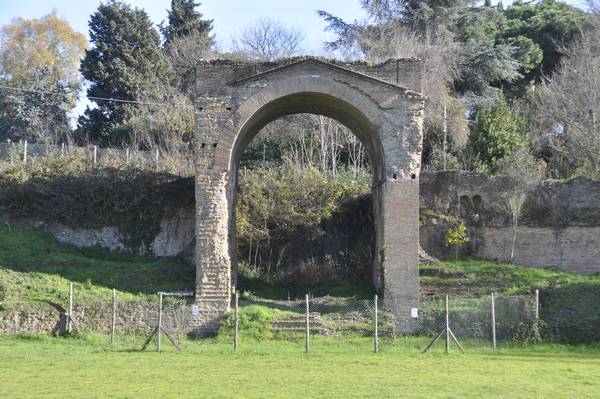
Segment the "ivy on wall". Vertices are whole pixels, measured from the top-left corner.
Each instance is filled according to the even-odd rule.
[[[5,215],[12,219],[31,220],[63,225],[75,228],[95,228],[114,226],[119,229],[124,244],[128,249],[145,251],[149,249],[154,237],[159,233],[161,220],[182,207],[194,207],[194,185],[193,178],[184,178],[170,174],[128,167],[90,167],[70,158],[59,157],[42,159],[33,165],[13,165],[0,173],[0,207]]]

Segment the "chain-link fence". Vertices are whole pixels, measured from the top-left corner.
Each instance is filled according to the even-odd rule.
[[[467,348],[491,348],[526,344],[542,340],[573,342],[595,342],[599,341],[600,312],[588,307],[585,315],[574,313],[573,309],[555,306],[555,297],[563,293],[549,290],[543,292],[541,304],[537,290],[530,295],[492,295],[480,297],[431,297],[422,299],[418,309],[409,322],[402,318],[382,298],[356,299],[306,296],[304,300],[281,300],[265,299],[244,295],[231,299],[231,311],[221,317],[215,327],[219,342],[231,344],[232,349],[276,346],[278,342],[295,342],[309,351],[324,350],[322,345],[343,344],[339,346],[362,351],[379,351],[394,347],[395,341],[410,342],[411,348],[423,350],[432,342],[438,345],[448,337],[450,344]],[[192,297],[194,292],[165,293],[142,300],[114,292],[99,301],[97,292],[89,292],[85,284],[72,284],[63,304],[56,305],[49,315],[39,314],[28,319],[20,317],[0,317],[6,324],[18,319],[30,323],[35,322],[36,328],[47,331],[52,330],[58,335],[70,332],[79,333],[100,332],[133,349],[146,347],[160,336],[178,346],[188,335],[198,331],[206,317]],[[1,326],[0,331],[17,332],[30,331],[26,325],[11,327]]]
[[[446,328],[450,329],[451,333],[466,346],[488,346],[495,347],[500,344],[528,343],[538,338],[536,309],[539,305],[536,301],[535,296],[524,295],[506,296],[491,295],[486,297],[472,298],[451,297],[447,299],[442,297],[422,301],[416,328],[414,334],[418,336],[424,336],[433,339],[440,334],[444,335]],[[448,302],[446,311],[446,299]]]
[[[335,340],[366,338],[372,339],[372,344],[367,340],[362,341],[363,345],[373,346],[378,351],[378,339],[382,337],[395,338],[395,319],[393,313],[387,309],[382,300],[370,299],[353,300],[330,297],[311,297],[307,295],[304,300],[273,300],[254,298],[241,298],[232,300],[233,308],[231,313],[223,320],[219,334],[230,339],[236,349],[238,345],[243,346],[245,342],[253,342],[257,340],[293,340],[305,342],[305,350],[310,351],[311,346],[310,337],[325,337]]]
[[[195,318],[191,310],[191,300],[184,298],[190,294],[182,293],[171,294],[160,293],[153,297],[146,300],[137,300],[129,298],[120,298],[114,289],[111,296],[99,299],[96,293],[92,300],[84,285],[70,283],[67,300],[65,306],[55,305],[60,315],[60,321],[53,326],[54,335],[60,335],[76,333],[103,333],[109,335],[111,342],[119,341],[126,346],[132,349],[145,349],[153,341],[157,344],[160,351],[160,338],[167,338],[178,350],[183,338],[188,334]]]
[[[222,324],[220,334],[224,334],[239,344],[241,340],[272,339],[303,339],[307,336],[328,337],[341,340],[359,337],[369,337],[373,339],[373,348],[378,351],[379,338],[394,340],[401,336],[413,336],[422,338],[424,342],[432,340],[449,328],[454,336],[468,347],[507,345],[517,343],[526,343],[537,339],[536,296],[493,296],[478,298],[449,298],[447,312],[445,297],[424,299],[408,330],[400,328],[394,310],[380,299],[344,299],[325,297],[296,301],[283,301],[242,298],[238,299],[238,307],[231,312]]]

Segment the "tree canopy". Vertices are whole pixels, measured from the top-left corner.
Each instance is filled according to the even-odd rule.
[[[160,27],[165,40],[165,46],[168,46],[174,39],[194,35],[199,35],[204,37],[209,40],[210,44],[214,44],[214,39],[211,34],[213,27],[213,20],[203,19],[203,14],[196,10],[202,3],[197,3],[193,0],[171,0],[171,7],[168,11],[168,24]]]
[[[167,78],[169,69],[160,46],[161,42],[159,33],[145,11],[116,0],[112,0],[100,5],[90,19],[89,26],[90,41],[92,46],[86,53],[81,65],[81,72],[89,83],[88,96],[133,101],[147,88]],[[97,100],[95,108],[88,108],[79,120],[78,136],[103,144],[119,144],[123,139],[114,128],[124,120],[127,104],[120,102]]]
[[[0,35],[0,84],[16,89],[0,88],[0,138],[16,140],[24,139],[40,141],[48,140],[54,135],[68,133],[68,114],[75,106],[77,94],[81,87],[81,78],[78,72],[79,61],[85,48],[86,42],[85,37],[72,29],[68,22],[58,16],[58,12],[54,11],[42,18],[29,20],[17,17],[9,24],[2,27]],[[44,95],[43,91],[55,93]],[[24,89],[31,91],[15,90]]]

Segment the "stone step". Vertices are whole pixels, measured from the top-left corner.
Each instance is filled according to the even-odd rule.
[[[278,334],[285,333],[304,334],[306,330],[306,316],[303,314],[295,314],[293,315],[286,315],[272,322],[271,325],[273,333]],[[320,335],[327,335],[327,331],[324,327],[320,313],[312,312],[309,315],[309,330],[311,334]]]
[[[305,320],[306,315],[298,313],[299,314],[294,314],[283,316],[277,320],[296,320],[298,319]],[[317,312],[310,312],[309,315],[309,320],[317,319],[321,320],[321,314]]]
[[[275,334],[305,334],[306,331],[305,328],[273,328],[272,331]],[[326,329],[322,328],[310,328],[309,331],[311,335],[328,335],[328,331]]]
[[[275,328],[305,328],[306,323],[304,322],[306,321],[300,321],[287,320],[283,321],[275,321],[271,323],[272,327]],[[309,325],[312,329],[313,326],[318,327],[323,327],[323,323],[320,321],[311,321],[310,320]]]

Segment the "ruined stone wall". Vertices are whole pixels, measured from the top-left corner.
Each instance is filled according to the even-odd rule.
[[[600,273],[600,227],[570,227],[558,229],[523,226],[518,229],[514,261],[519,264],[534,267],[550,267],[570,272],[588,275]],[[509,262],[512,239],[512,228],[506,227],[486,227],[478,234],[482,238],[474,249],[475,256],[487,259],[495,259]]]
[[[579,178],[561,183],[548,183],[532,193],[528,206],[524,213],[522,227],[518,230],[515,254],[516,263],[534,267],[554,267],[565,271],[584,274],[600,273],[600,183],[586,179]],[[511,230],[504,219],[489,210],[492,205],[502,200],[503,189],[510,186],[506,179],[499,177],[489,178],[483,175],[458,172],[445,172],[431,173],[423,172],[420,181],[420,205],[422,210],[431,209],[447,214],[460,215],[469,218],[468,209],[461,209],[461,197],[474,198],[479,195],[482,199],[482,214],[489,219],[469,222],[470,244],[462,250],[462,254],[481,258],[508,261],[510,257]],[[161,231],[154,241],[151,252],[156,256],[176,256],[185,252],[192,263],[195,228],[194,209],[180,209],[173,218],[165,219],[161,224]],[[82,247],[97,245],[115,250],[126,250],[117,228],[109,226],[97,229],[74,229],[58,226],[50,226],[50,230],[58,240]],[[448,221],[434,218],[422,220],[420,230],[420,245],[428,254],[440,258],[450,258],[454,256],[453,250],[444,245],[444,239],[449,227]],[[381,277],[380,270],[375,270],[375,282]]]
[[[527,198],[517,231],[514,260],[518,264],[534,267],[550,267],[573,273],[588,274],[600,273],[600,182],[582,178],[576,178],[566,182],[546,182],[531,192]],[[490,177],[480,174],[457,172],[440,172],[436,173],[423,173],[421,179],[421,217],[420,241],[421,247],[432,256],[443,258],[454,257],[453,249],[444,246],[444,238],[453,221],[460,219],[466,221],[471,242],[460,250],[461,254],[486,259],[510,261],[513,230],[506,215],[499,207],[511,186],[510,178],[502,177]]]
[[[548,227],[534,227],[522,226],[518,228],[515,249],[514,262],[520,265],[538,268],[553,268],[567,272],[589,275],[600,273],[600,227],[588,227],[580,226],[555,229]],[[471,240],[470,244],[459,251],[460,256],[472,256],[478,258],[509,262],[510,258],[512,239],[512,227],[486,227],[476,228],[470,227],[469,232]],[[444,246],[444,238],[450,226],[445,224],[439,225],[423,225],[420,229],[420,245],[428,254],[437,258],[450,259],[455,256],[454,249]]]
[[[420,183],[421,189],[420,205],[422,209],[428,209],[433,211],[472,219],[474,212],[478,212],[481,222],[471,221],[473,225],[480,225],[504,227],[508,222],[502,214],[499,206],[512,186],[510,179],[502,176],[489,177],[482,174],[463,172],[431,172],[422,174]],[[572,226],[600,226],[600,182],[581,177],[564,182],[546,182],[533,190],[528,196],[521,221],[522,225],[558,228]]]
[[[188,256],[193,256],[195,222],[194,209],[187,209],[183,208],[176,211],[170,216],[161,221],[159,233],[155,236],[148,251],[144,248],[128,248],[125,243],[118,227],[112,226],[97,228],[76,228],[60,225],[50,225],[46,228],[58,241],[74,245],[78,247],[90,247],[97,246],[117,251],[123,251],[133,253],[149,253],[156,257],[171,257],[183,255],[189,252]]]

